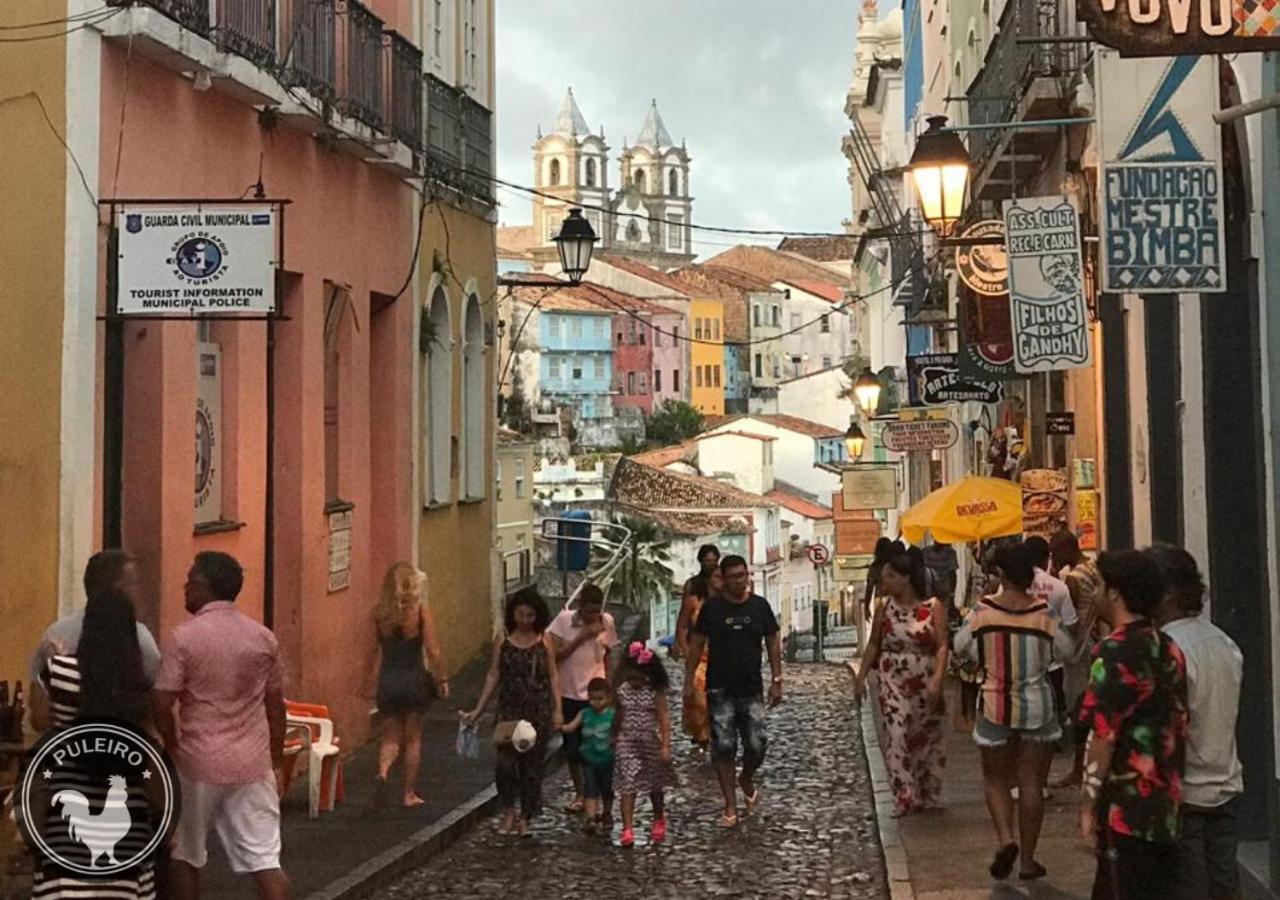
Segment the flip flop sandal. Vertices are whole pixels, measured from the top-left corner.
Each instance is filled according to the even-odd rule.
[[[747,806],[745,816],[750,816],[758,808],[760,801],[760,791],[758,788],[753,794],[744,798]]]
[[[564,812],[571,814],[577,814],[583,812],[584,808],[583,800],[576,800],[571,802],[564,807]]]
[[[726,813],[722,815],[719,821],[719,825],[721,828],[728,829],[735,828],[739,823],[739,817],[735,814],[731,815]]]

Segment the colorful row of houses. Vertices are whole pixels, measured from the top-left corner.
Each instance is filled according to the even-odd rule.
[[[847,288],[848,276],[794,252],[744,247],[708,261],[665,272],[630,258],[606,254],[596,258],[581,285],[568,285],[547,274],[529,273],[499,301],[522,394],[538,410],[570,409],[574,421],[590,426],[620,419],[619,428],[577,428],[582,446],[613,446],[639,422],[668,400],[684,401],[705,416],[776,411],[779,384],[814,372],[838,368],[860,354],[862,315]],[[514,383],[503,383],[503,393],[510,395]]]

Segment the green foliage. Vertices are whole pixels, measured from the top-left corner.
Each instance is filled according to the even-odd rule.
[[[645,449],[645,441],[637,436],[631,434],[627,434],[622,437],[618,450],[622,455],[627,456],[635,455],[641,452]]]
[[[702,429],[704,420],[702,414],[689,404],[682,401],[667,400],[647,419],[646,426],[649,439],[663,445],[676,444],[696,436]]]
[[[503,411],[503,424],[509,429],[518,433],[525,433],[529,430],[531,422],[527,399],[524,392],[523,377],[519,366],[515,365],[512,369],[510,394],[505,400]]]
[[[674,587],[669,543],[655,524],[646,520],[627,517],[614,517],[613,522],[631,530],[630,552],[627,559],[613,576],[610,592],[611,600],[639,611],[647,610],[654,601],[660,601],[670,597]],[[593,568],[603,564],[610,554],[602,548],[596,548]]]

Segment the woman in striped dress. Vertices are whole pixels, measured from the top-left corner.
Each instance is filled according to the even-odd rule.
[[[98,717],[122,720],[142,729],[148,723],[150,682],[145,673],[132,603],[124,592],[112,588],[90,594],[85,610],[83,629],[74,655],[54,655],[46,664],[42,679],[49,705],[47,715],[33,709],[33,719],[45,718],[53,731],[65,728],[81,717]],[[112,900],[139,900],[156,897],[155,866],[151,860],[113,878],[88,880],[74,876],[41,857],[36,868],[32,898],[108,898]],[[134,827],[116,846],[115,853],[121,860],[137,854],[149,840],[150,805],[145,790],[130,786],[126,802]],[[103,809],[109,788],[69,767],[62,769],[50,787],[50,797],[58,790],[76,790],[87,798],[91,810]],[[55,851],[69,860],[85,855],[85,848],[71,838],[59,812],[49,808],[43,834]]]
[[[1028,594],[1034,578],[1034,555],[1023,543],[1002,547],[994,560],[1002,584],[999,594],[982,598],[969,614],[954,643],[958,654],[976,655],[983,678],[974,738],[981,751],[986,802],[1001,845],[989,870],[995,879],[1007,878],[1021,852],[1020,878],[1027,880],[1043,877],[1047,870],[1034,859],[1043,817],[1042,775],[1045,756],[1062,734],[1055,710],[1047,672],[1055,654],[1062,659],[1071,648],[1071,636],[1060,628],[1058,618],[1047,603]],[[1017,820],[1020,844],[1014,838],[1014,805],[1010,790],[1016,785],[1019,791]]]

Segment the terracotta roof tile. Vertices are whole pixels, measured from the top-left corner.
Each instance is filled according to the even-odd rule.
[[[619,503],[617,507],[623,514],[645,519],[674,534],[697,537],[721,534],[752,534],[755,530],[742,515],[723,515],[696,513],[668,512],[658,512],[651,509],[631,506]]]
[[[683,443],[636,454],[628,458],[636,462],[656,468],[663,468],[677,462],[691,462],[696,455],[696,445],[691,440]]]
[[[595,257],[601,262],[634,275],[641,277],[670,290],[677,295],[683,297],[687,296],[687,286],[653,267],[623,257],[610,255],[604,255]]]
[[[748,245],[739,245],[707,260],[705,265],[723,266],[743,271],[754,276],[771,282],[794,278],[809,279],[846,284],[851,283],[851,278],[842,278],[839,274],[819,263],[793,253],[779,251],[767,247]]]
[[[832,519],[833,513],[831,509],[799,495],[780,489],[776,489],[767,495],[767,499],[774,501],[786,509],[799,515],[812,519]]]
[[[652,315],[680,315],[674,311],[644,299],[591,282],[585,282],[570,290],[574,295],[592,302],[605,309],[615,313],[627,311]]]
[[[689,509],[704,511],[710,509],[749,509],[776,505],[762,496],[750,493],[710,478],[682,474],[646,465],[624,457],[616,467],[610,490],[611,499],[641,508],[667,511]]]
[[[537,233],[532,225],[526,226],[499,226],[496,230],[496,243],[499,258],[532,258],[531,250],[539,245]]]
[[[820,423],[794,416],[783,414],[738,414],[727,416],[709,416],[704,419],[704,434],[709,431],[736,422],[747,420],[754,420],[766,423],[778,428],[802,434],[818,439],[843,436],[843,432]]]
[[[783,283],[793,286],[808,293],[826,300],[834,304],[842,303],[845,299],[843,288],[834,283],[812,279],[797,279],[782,279]]]
[[[781,240],[777,250],[800,255],[819,262],[852,261],[858,238],[851,235],[838,237],[788,237]]]

